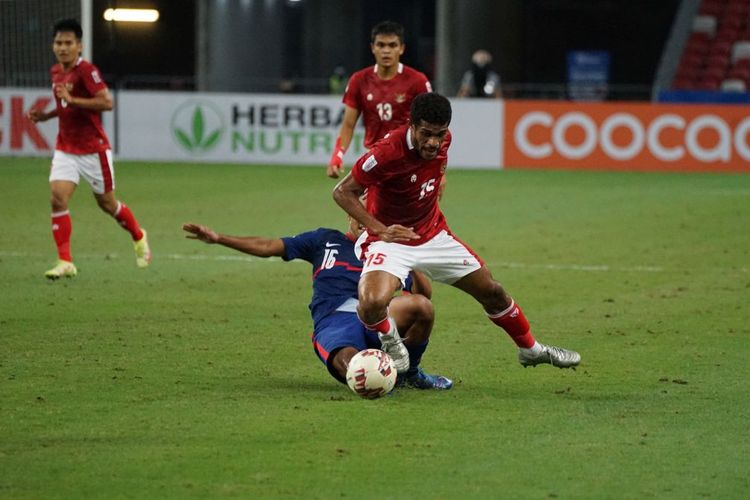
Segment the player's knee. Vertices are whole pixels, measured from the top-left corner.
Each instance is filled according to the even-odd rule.
[[[53,212],[60,212],[68,209],[67,205],[67,201],[64,196],[60,194],[53,191],[50,197],[50,201],[51,207]]]
[[[113,201],[108,198],[102,197],[97,197],[96,199],[97,203],[101,210],[109,214],[110,215],[114,215],[117,209],[117,201],[115,200]]]
[[[498,282],[492,280],[487,287],[483,288],[480,293],[476,298],[483,306],[487,310],[503,310],[510,306],[512,299]]]
[[[61,212],[67,210],[67,204],[62,200],[53,196],[50,201],[51,205],[51,208],[53,212]]]
[[[417,319],[425,321],[432,321],[434,318],[434,309],[433,305],[431,301],[425,297],[421,295],[416,294],[412,296],[414,311]]]
[[[382,320],[386,313],[389,300],[389,297],[385,296],[385,297],[368,290],[365,290],[360,292],[358,311],[361,319],[367,323],[372,324],[381,320]]]

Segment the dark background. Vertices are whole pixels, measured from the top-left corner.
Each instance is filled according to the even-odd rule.
[[[335,67],[342,64],[349,73],[373,63],[368,43],[370,28],[380,20],[393,19],[405,25],[407,49],[402,61],[423,71],[433,80],[436,76],[436,0],[302,0],[294,3],[287,0],[180,0],[94,0],[93,59],[114,87],[156,87],[232,91],[275,91],[278,80],[293,79],[298,91],[325,91],[325,83]],[[489,48],[495,55],[495,65],[505,83],[528,84],[566,82],[566,53],[570,50],[608,50],[611,54],[611,84],[650,85],[680,0],[506,0],[491,2],[472,0],[457,3],[453,8],[468,10],[462,18],[456,18],[455,34],[466,47],[450,79],[459,80],[461,72],[468,67],[470,53],[477,48]],[[151,25],[108,23],[100,15],[107,7],[155,7],[162,13],[158,22]],[[207,29],[203,42],[197,34],[202,11]],[[202,63],[198,54],[202,42],[205,56]],[[460,19],[471,19],[472,23],[462,23]],[[447,88],[442,91],[450,93],[456,88]],[[455,87],[458,81],[443,85]]]

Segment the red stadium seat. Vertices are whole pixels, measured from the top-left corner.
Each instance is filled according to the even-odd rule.
[[[725,69],[729,64],[729,59],[728,55],[724,54],[710,54],[705,60],[705,67],[718,68]]]
[[[741,20],[747,12],[748,8],[748,5],[742,2],[733,1],[735,2],[729,2],[726,7],[723,14],[722,19],[726,19],[728,17],[733,17]]]
[[[705,58],[701,55],[689,53],[684,53],[680,61],[679,68],[700,68],[703,64]]]
[[[699,15],[706,15],[719,16],[723,11],[724,6],[720,3],[716,2],[717,3],[711,2],[705,2],[700,5],[699,11]]]
[[[677,78],[673,81],[672,88],[678,90],[694,90],[696,87],[692,79],[683,79]]]
[[[711,38],[711,36],[709,33],[700,31],[693,31],[689,37],[688,41],[691,42],[696,42],[694,41],[703,42],[710,42]]]
[[[744,81],[750,80],[750,67],[734,66],[729,71],[727,75],[729,79],[730,78],[740,79]]]
[[[703,78],[698,85],[698,89],[707,90],[718,90],[720,86],[722,79],[714,78]]]
[[[732,44],[727,41],[719,40],[721,41],[715,41],[711,46],[708,53],[712,56],[723,56],[728,57],[732,49]]]
[[[715,80],[719,81],[724,79],[726,72],[725,68],[720,66],[714,66],[712,67],[708,67],[703,71],[702,76],[703,80],[708,79]]]
[[[744,24],[743,16],[739,14],[733,14],[725,13],[719,21],[719,32],[726,30],[739,31]]]
[[[695,38],[691,37],[688,41],[685,48],[685,52],[696,54],[704,55],[708,52],[710,45],[710,41],[706,38]]]

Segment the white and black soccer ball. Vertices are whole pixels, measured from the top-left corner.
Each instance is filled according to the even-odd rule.
[[[396,382],[397,372],[389,355],[379,349],[365,349],[353,356],[348,366],[346,377],[349,387],[357,394],[363,398],[372,399],[384,396],[392,390]]]

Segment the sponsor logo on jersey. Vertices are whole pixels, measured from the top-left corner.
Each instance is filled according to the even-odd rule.
[[[341,246],[341,244],[335,243],[326,242],[325,245],[328,248],[332,247]]]

